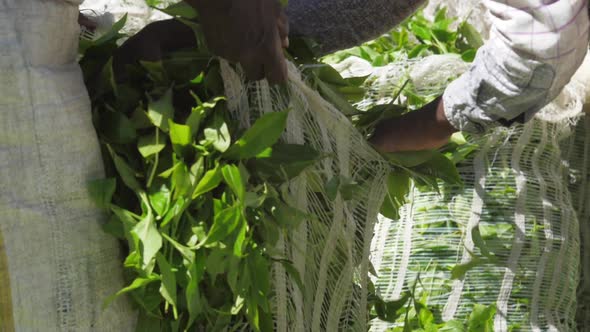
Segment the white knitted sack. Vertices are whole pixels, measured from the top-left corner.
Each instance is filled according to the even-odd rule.
[[[583,67],[558,98],[542,110],[532,122],[507,129],[498,129],[472,142],[479,145],[479,151],[459,168],[465,187],[443,186],[441,194],[414,189],[402,210],[401,219],[396,221],[380,218],[372,248],[372,261],[379,275],[376,281],[377,292],[387,300],[396,300],[420,277],[418,292],[428,294],[428,304],[442,320],[466,319],[475,304],[496,305],[498,309],[494,324],[494,331],[507,331],[512,328],[521,331],[568,331],[576,329],[575,317],[580,263],[580,218],[583,239],[590,238],[590,226],[588,222],[588,141],[585,131],[588,123],[582,112],[586,97],[588,70]],[[386,97],[399,88],[399,76],[388,80],[386,74],[381,74],[372,91],[378,91],[377,97],[370,95],[363,103],[365,108],[387,101]],[[431,8],[440,4],[447,5],[452,13],[471,13],[471,19],[487,21],[478,3],[450,1],[431,2]],[[476,265],[461,278],[452,281],[451,272],[455,266],[471,262]],[[472,236],[477,228],[485,241],[484,251],[492,252],[496,261],[485,263],[486,257]],[[407,72],[420,72],[418,63],[403,61],[390,66],[400,68]],[[428,79],[435,86],[444,87],[447,79],[433,71]],[[580,317],[585,320],[577,326],[587,327],[588,306],[581,300]],[[383,331],[395,325],[375,320],[372,325],[373,331]],[[583,252],[585,276],[590,274],[590,255]],[[590,286],[586,286],[579,291],[585,298],[589,298]],[[465,70],[465,65],[453,64],[459,73]],[[413,82],[418,85],[420,80],[414,76]],[[399,71],[392,70],[391,75],[398,75]]]
[[[282,139],[288,143],[308,145],[328,156],[286,187],[292,198],[291,204],[315,217],[303,223],[295,232],[284,234],[277,248],[282,255],[293,261],[303,281],[304,289],[299,289],[292,276],[286,273],[282,265],[278,264],[274,267],[274,281],[276,298],[273,304],[277,331],[367,331],[367,286],[369,271],[369,250],[377,215],[385,195],[385,180],[390,168],[389,164],[372,148],[344,115],[305,84],[294,65],[289,65],[288,98],[284,98],[265,82],[246,82],[242,75],[234,70],[226,63],[222,63],[222,72],[229,107],[243,127],[248,127],[259,116],[273,111],[290,110],[287,129]],[[335,177],[340,177],[358,185],[351,197],[343,197],[340,193],[333,201],[329,199],[324,184]]]

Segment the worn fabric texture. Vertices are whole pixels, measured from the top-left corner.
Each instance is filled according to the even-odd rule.
[[[0,331],[46,332],[51,331],[134,331],[135,314],[124,299],[118,300],[106,309],[102,309],[103,300],[124,286],[119,246],[115,240],[101,230],[104,214],[91,203],[87,190],[87,181],[104,177],[99,147],[91,121],[90,104],[80,70],[76,63],[79,28],[77,22],[79,1],[0,0],[0,283]]]
[[[330,0],[290,0],[287,9],[292,34],[310,38],[319,44],[319,51],[325,53],[358,45],[364,42],[377,37],[381,34],[385,33],[398,24],[418,9],[426,1],[422,0],[401,1],[397,0],[344,0],[340,1]]]

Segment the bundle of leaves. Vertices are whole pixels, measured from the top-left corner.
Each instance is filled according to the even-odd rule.
[[[81,43],[81,64],[92,101],[93,119],[102,146],[107,178],[91,183],[91,192],[102,207],[110,211],[110,220],[105,227],[106,231],[122,240],[129,250],[124,262],[130,284],[108,300],[124,294],[133,299],[140,312],[138,331],[224,330],[228,327],[267,331],[273,330],[272,304],[273,292],[271,269],[273,264],[280,263],[303,290],[297,270],[274,249],[280,234],[291,230],[304,220],[314,220],[311,216],[290,206],[286,184],[325,156],[307,146],[283,144],[280,139],[285,127],[289,110],[264,115],[245,131],[230,117],[224,97],[224,90],[218,60],[208,52],[195,19],[197,14],[188,7],[178,4],[164,10],[193,28],[199,42],[196,48],[167,52],[159,62],[143,62],[127,67],[125,83],[118,82],[113,67],[113,57],[123,36],[119,32],[125,23],[125,19],[118,22],[109,33],[94,41]],[[440,180],[456,183],[461,182],[454,164],[473,150],[459,135],[445,150],[397,154],[388,156],[392,164],[388,195],[381,211],[394,219],[413,181],[428,188],[436,188]],[[289,58],[299,64],[310,85],[353,120],[360,112],[353,104],[364,97],[363,79],[343,79],[337,71],[314,56],[307,43],[293,40]],[[387,105],[376,118],[402,114],[410,110],[407,105]],[[328,192],[343,190],[355,184],[327,181]],[[368,306],[383,305],[375,297]],[[358,127],[363,130],[364,123],[357,121]]]
[[[273,248],[281,232],[289,232],[305,215],[286,204],[281,186],[319,158],[319,154],[308,147],[281,144],[279,139],[285,127],[288,111],[273,113],[259,118],[248,131],[238,129],[236,123],[230,119],[225,103],[218,62],[203,48],[167,54],[160,62],[145,62],[128,69],[129,77],[125,84],[115,84],[112,56],[122,35],[117,32],[125,23],[118,22],[111,33],[84,47],[85,54],[81,62],[92,100],[93,118],[102,146],[108,178],[91,183],[91,192],[101,205],[112,212],[106,231],[126,242],[129,252],[124,262],[131,283],[114,296],[128,294],[140,308],[138,331],[183,331],[191,329],[212,331],[248,325],[255,330],[272,331],[270,304],[272,299],[271,264],[281,262],[297,281],[297,272],[284,258],[276,255]]]

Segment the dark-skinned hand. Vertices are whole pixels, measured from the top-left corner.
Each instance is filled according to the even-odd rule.
[[[197,9],[207,44],[213,53],[232,62],[240,62],[249,80],[259,80],[265,78],[272,84],[285,82],[287,76],[287,66],[283,51],[288,45],[288,37],[289,29],[287,16],[278,0],[184,0]]]
[[[440,98],[421,109],[404,115],[400,117],[385,120],[378,124],[372,137],[371,142],[378,151],[386,153],[397,152],[427,150],[439,148],[448,143],[452,134],[457,131],[448,121],[444,113],[444,104]]]

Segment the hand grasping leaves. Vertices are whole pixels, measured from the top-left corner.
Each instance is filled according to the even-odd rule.
[[[280,2],[275,0],[184,0],[198,10],[200,19],[208,46],[214,54],[234,62],[239,62],[243,67],[248,78],[252,80],[259,80],[265,78],[272,84],[284,82],[287,77],[287,67],[283,51],[288,45],[288,35],[289,31],[288,20]]]

